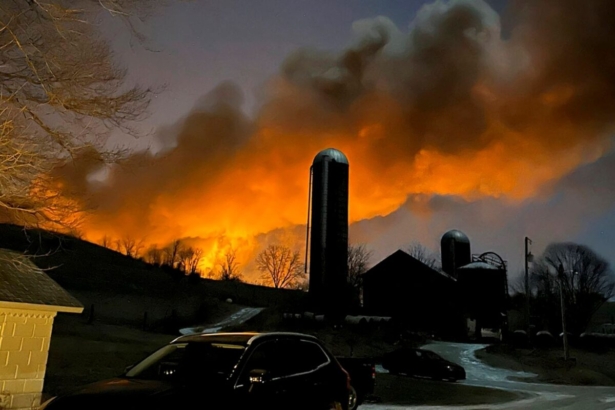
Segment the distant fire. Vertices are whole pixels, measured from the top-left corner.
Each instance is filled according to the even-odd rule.
[[[117,239],[128,236],[143,240],[144,250],[153,245],[163,247],[177,239],[203,249],[202,271],[213,270],[223,254],[231,248],[236,249],[247,280],[259,279],[251,264],[257,252],[269,242],[283,241],[303,249],[307,207],[308,173],[314,155],[323,148],[334,147],[343,151],[350,160],[350,222],[391,213],[403,205],[411,194],[450,195],[466,198],[504,197],[514,202],[538,195],[545,187],[581,165],[598,159],[609,147],[608,135],[613,129],[615,93],[609,71],[601,66],[614,49],[601,50],[602,57],[589,55],[593,42],[605,42],[589,33],[581,43],[577,38],[580,23],[571,18],[598,6],[610,9],[594,15],[597,20],[615,15],[612,3],[587,2],[571,11],[570,1],[523,2],[514,16],[517,26],[510,39],[502,40],[498,15],[479,0],[424,6],[408,34],[401,33],[389,20],[382,18],[357,23],[359,44],[337,56],[302,51],[290,56],[269,89],[269,98],[254,121],[240,111],[241,95],[233,86],[223,85],[211,93],[171,131],[161,131],[160,142],[166,148],[155,154],[138,152],[121,165],[110,169],[105,182],[83,183],[97,169],[85,159],[73,169],[59,170],[89,213],[83,227],[86,238],[99,243],[105,235]],[[571,21],[559,21],[560,12],[570,17]],[[582,77],[571,68],[582,64]],[[609,24],[592,20],[592,25]],[[559,52],[566,43],[566,53]]]

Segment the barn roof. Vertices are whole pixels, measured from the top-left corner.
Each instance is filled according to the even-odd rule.
[[[412,268],[419,268],[425,272],[429,272],[441,276],[454,282],[457,280],[441,270],[432,268],[401,249],[393,253],[365,272],[364,277],[370,278],[369,277],[377,274],[383,265],[393,265],[397,267]]]
[[[82,304],[48,276],[27,257],[19,253],[5,249],[0,249],[0,306],[9,304],[18,307],[25,307],[21,305],[31,305],[31,309],[52,310],[62,312],[80,313],[83,309]]]

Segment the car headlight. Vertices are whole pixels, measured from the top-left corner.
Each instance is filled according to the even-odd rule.
[[[40,405],[37,410],[45,410],[48,406],[56,397],[52,397]]]
[[[453,369],[455,368],[449,365],[447,365],[446,368],[447,370],[451,371],[455,370]]]

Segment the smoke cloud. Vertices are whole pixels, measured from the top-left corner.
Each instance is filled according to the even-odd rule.
[[[350,220],[392,221],[400,212],[412,212],[417,226],[451,201],[462,204],[495,201],[509,208],[536,198],[548,198],[559,180],[579,167],[596,161],[608,152],[615,123],[615,3],[609,0],[574,0],[513,1],[504,20],[482,0],[450,0],[425,5],[406,29],[401,29],[384,16],[354,23],[355,41],[351,47],[338,54],[301,49],[289,56],[267,87],[266,96],[256,118],[248,118],[241,112],[242,93],[231,84],[223,84],[206,95],[182,121],[157,133],[156,145],[161,150],[135,153],[125,162],[107,170],[103,181],[90,178],[96,170],[90,158],[77,159],[74,166],[58,170],[72,196],[90,210],[84,225],[87,238],[97,240],[104,235],[141,237],[149,244],[165,244],[177,238],[188,237],[200,242],[206,253],[205,263],[213,264],[224,243],[244,248],[243,264],[247,264],[269,233],[306,223],[308,172],[314,154],[330,145],[346,153],[350,162]],[[363,242],[379,241],[378,232],[360,228],[364,221],[352,230]],[[299,247],[304,239],[295,234]],[[434,229],[433,225],[425,224],[422,229]]]

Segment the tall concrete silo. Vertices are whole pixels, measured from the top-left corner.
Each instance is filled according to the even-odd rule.
[[[310,208],[308,212],[309,258],[309,294],[315,308],[333,315],[342,314],[346,306],[347,280],[348,272],[347,265],[348,243],[348,205],[349,161],[341,151],[329,147],[317,154],[310,169]]]
[[[456,277],[458,268],[468,264],[472,261],[470,242],[468,237],[462,232],[458,230],[450,230],[443,235],[441,239],[441,250],[442,270],[451,276]]]

